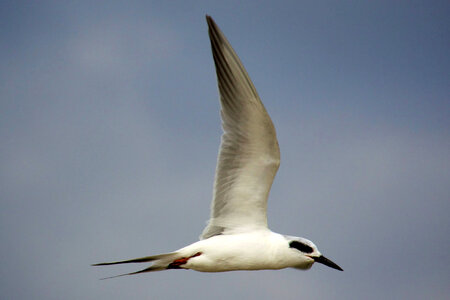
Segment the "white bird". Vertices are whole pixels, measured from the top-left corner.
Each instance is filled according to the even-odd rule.
[[[218,83],[220,98],[223,133],[217,162],[210,219],[198,241],[174,252],[122,261],[95,264],[94,266],[130,263],[152,262],[151,266],[145,269],[119,276],[171,269],[190,269],[203,272],[218,272],[242,270],[282,269],[288,267],[305,270],[310,268],[315,261],[335,269],[343,271],[338,265],[323,256],[314,243],[304,238],[278,234],[268,229],[266,208],[269,192],[280,163],[280,153],[275,128],[250,79],[242,63],[222,32],[210,16],[206,16]]]

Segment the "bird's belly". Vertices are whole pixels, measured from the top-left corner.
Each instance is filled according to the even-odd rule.
[[[203,249],[202,254],[188,260],[186,264],[181,267],[203,272],[221,272],[239,270],[252,270],[275,269],[282,269],[290,266],[290,262],[286,260],[282,254],[270,247],[262,247],[258,244],[244,243],[236,243],[236,245],[229,243],[223,248],[214,247]]]
[[[282,264],[275,264],[268,261],[263,260],[253,257],[226,257],[216,258],[202,257],[198,257],[189,260],[186,264],[182,266],[183,268],[190,269],[202,272],[221,272],[241,270],[254,270],[275,269],[279,269],[288,267]]]

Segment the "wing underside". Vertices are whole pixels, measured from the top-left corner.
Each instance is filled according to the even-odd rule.
[[[279,166],[280,154],[274,126],[251,81],[240,60],[225,37],[211,17],[207,16],[211,45],[216,71],[220,98],[223,133],[218,157],[214,186],[210,220],[201,237],[203,239],[220,234],[238,231],[252,230],[258,228],[267,228],[267,200],[272,183]]]

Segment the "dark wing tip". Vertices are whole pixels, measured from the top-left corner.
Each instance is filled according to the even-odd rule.
[[[209,30],[217,32],[220,32],[220,30],[218,30],[218,25],[217,25],[212,17],[208,15],[206,15],[206,19],[208,26]]]

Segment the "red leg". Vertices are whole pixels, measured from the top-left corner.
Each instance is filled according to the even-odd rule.
[[[181,269],[181,267],[180,266],[187,263],[190,258],[199,256],[203,253],[199,252],[198,252],[193,255],[189,257],[183,257],[175,260],[171,263],[168,265],[167,269]]]

